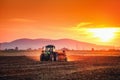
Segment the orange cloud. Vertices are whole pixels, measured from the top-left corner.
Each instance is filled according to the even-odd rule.
[[[9,21],[20,22],[37,22],[34,20],[23,18],[12,18],[14,19],[10,19]]]

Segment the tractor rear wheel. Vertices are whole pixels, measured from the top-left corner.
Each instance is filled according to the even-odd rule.
[[[45,61],[45,57],[44,54],[41,54],[40,59],[40,61]]]

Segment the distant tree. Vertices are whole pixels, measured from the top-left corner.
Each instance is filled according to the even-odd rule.
[[[94,51],[94,48],[90,49],[93,51]]]
[[[9,49],[5,48],[4,51],[7,51]]]
[[[69,49],[67,48],[63,48],[60,50],[69,51]]]
[[[15,49],[8,49],[7,52],[15,52]]]
[[[28,48],[27,51],[32,51],[32,49],[30,48]]]
[[[38,50],[42,50],[44,48],[38,48]]]
[[[18,51],[20,49],[17,47],[15,47],[15,51]]]
[[[0,43],[0,50],[2,50],[1,47],[2,43]]]

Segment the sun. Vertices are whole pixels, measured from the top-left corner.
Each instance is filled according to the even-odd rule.
[[[104,42],[108,42],[109,41],[115,37],[115,32],[118,30],[115,28],[96,28],[92,29],[89,29],[89,32],[92,32],[94,37],[98,38],[102,41]]]

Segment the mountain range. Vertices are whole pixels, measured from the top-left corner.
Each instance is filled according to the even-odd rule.
[[[19,39],[9,42],[7,42],[1,43],[1,49],[15,49],[13,48],[18,47],[20,49],[26,49],[30,48],[35,49],[42,48],[43,46],[51,44],[55,45],[57,49],[65,48],[77,50],[89,50],[93,48],[96,49],[109,49],[113,47],[109,46],[106,46],[93,44],[91,43],[83,42],[75,40],[69,39],[60,39],[56,40],[48,39],[35,39],[21,38],[23,39]]]

